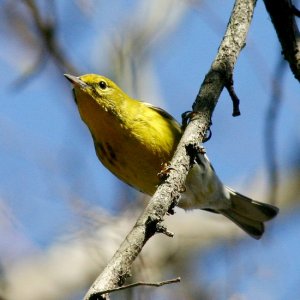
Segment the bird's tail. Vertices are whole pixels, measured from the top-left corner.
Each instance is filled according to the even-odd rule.
[[[251,236],[256,239],[260,239],[264,231],[264,222],[270,220],[276,216],[279,210],[278,208],[269,204],[262,203],[251,199],[244,196],[234,191],[229,188],[227,188],[230,194],[231,207],[225,210],[218,211],[228,218],[236,224],[247,233]]]

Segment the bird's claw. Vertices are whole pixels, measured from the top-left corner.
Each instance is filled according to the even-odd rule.
[[[157,175],[161,182],[165,181],[168,177],[171,170],[174,170],[173,166],[172,168],[168,163],[164,163],[162,164],[162,168],[161,170]]]

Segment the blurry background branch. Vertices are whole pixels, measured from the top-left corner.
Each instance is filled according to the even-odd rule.
[[[297,11],[291,0],[280,0],[276,1],[270,0],[264,0],[265,5],[268,12],[270,16],[277,34],[279,40],[281,44],[283,56],[287,60],[294,75],[297,80],[300,81],[300,36],[298,27],[295,18],[300,16],[297,16]]]
[[[84,289],[98,273],[99,268],[104,268],[112,253],[117,248],[121,241],[132,225],[132,220],[140,214],[139,209],[130,209],[115,217],[96,207],[84,208],[80,208],[85,214],[85,218],[89,218],[89,223],[85,222],[80,224],[80,230],[72,235],[62,237],[48,249],[42,252],[36,252],[22,261],[17,261],[9,265],[5,265],[5,275],[3,279],[4,293],[8,299],[16,299],[33,300],[44,299],[53,300],[70,298],[73,290],[74,296],[80,289]],[[133,266],[132,282],[140,280],[146,274],[152,274],[148,280],[159,280],[164,276],[169,278],[168,269],[177,266],[178,270],[183,269],[185,264],[192,263],[193,254],[198,248],[206,249],[215,244],[219,239],[238,238],[242,233],[230,222],[224,223],[215,215],[211,216],[203,211],[193,216],[181,210],[176,215],[180,220],[180,227],[177,218],[168,218],[167,225],[171,230],[176,230],[176,237],[171,241],[160,234],[144,248],[141,259],[136,261]],[[28,281],[23,278],[36,283],[34,287],[28,289]],[[209,225],[209,231],[195,230],[193,228],[202,228]],[[5,215],[0,212],[0,217],[4,220]],[[58,281],[61,287],[57,288]]]
[[[81,289],[85,289],[98,274],[100,268],[104,268],[106,263],[110,259],[112,251],[116,249],[132,225],[132,221],[139,215],[141,209],[132,207],[115,217],[97,207],[88,207],[79,203],[78,209],[82,212],[82,220],[73,234],[63,235],[44,251],[35,251],[21,259],[10,262],[6,261],[3,267],[3,272],[0,282],[0,295],[9,300],[20,299],[29,300],[49,299],[47,300],[72,299]],[[144,277],[148,280],[159,280],[164,277],[170,276],[170,269],[172,273],[185,275],[180,287],[175,288],[176,294],[181,296],[176,299],[195,299],[195,295],[191,297],[193,288],[189,291],[185,289],[185,281],[194,281],[198,289],[205,292],[206,288],[194,274],[190,277],[189,269],[198,253],[208,251],[219,244],[221,240],[235,243],[245,235],[232,222],[226,222],[217,215],[209,214],[203,211],[199,211],[195,214],[189,213],[179,209],[174,217],[166,219],[166,226],[171,230],[177,231],[172,241],[162,235],[158,235],[148,243],[139,257],[134,263],[131,282],[137,281]],[[300,181],[299,170],[284,179],[278,198],[285,200],[284,207],[288,207],[297,199]],[[0,206],[0,220],[7,223],[6,232],[13,230],[9,226],[10,213],[5,208]],[[251,183],[258,189],[262,189],[262,181],[258,178],[256,182]],[[28,282],[36,282],[32,288],[28,289]],[[207,296],[200,299],[212,299]],[[118,299],[124,299],[124,294]],[[207,230],[199,230],[204,227]],[[151,277],[146,275],[151,273]]]
[[[40,37],[43,42],[43,47],[45,51],[47,51],[50,56],[52,56],[57,65],[61,70],[63,72],[69,72],[73,74],[77,74],[78,72],[74,66],[69,62],[66,56],[63,51],[59,45],[57,38],[58,26],[56,18],[55,5],[54,1],[47,2],[47,5],[49,5],[49,11],[47,15],[47,19],[45,21],[42,17],[35,1],[36,0],[22,0],[27,6],[31,13],[35,28],[36,28]]]
[[[31,77],[37,76],[47,61],[48,57],[52,57],[56,65],[62,73],[69,72],[73,74],[78,74],[78,72],[73,64],[70,63],[67,57],[62,49],[59,44],[57,36],[58,31],[58,27],[55,8],[55,2],[51,1],[47,2],[48,10],[47,17],[43,18],[37,4],[35,0],[22,0],[22,1],[29,11],[31,15],[32,25],[35,31],[38,36],[39,41],[41,41],[39,53],[33,65],[19,78],[18,83],[24,83],[31,79]],[[21,14],[14,16],[14,18],[22,18]]]
[[[265,155],[268,172],[269,180],[269,189],[268,202],[272,204],[276,205],[278,195],[279,181],[279,172],[277,150],[278,146],[276,140],[276,127],[278,123],[278,117],[282,103],[283,97],[282,92],[283,78],[286,72],[287,62],[283,60],[281,56],[279,56],[278,62],[275,67],[273,76],[271,93],[270,102],[267,110],[265,122],[265,132],[264,136],[265,144]]]

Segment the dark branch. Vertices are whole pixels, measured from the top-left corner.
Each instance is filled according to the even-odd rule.
[[[275,29],[279,40],[281,44],[282,50],[284,57],[289,63],[291,69],[296,79],[300,82],[300,36],[296,21],[294,16],[299,16],[299,11],[292,5],[291,0],[264,0],[265,5],[268,12],[270,16]]]
[[[292,6],[291,9],[292,7],[292,12],[295,16],[300,17],[300,10],[298,10],[293,4]]]
[[[232,100],[233,106],[233,111],[232,116],[238,116],[242,113],[240,113],[239,105],[240,101],[236,94],[234,89],[234,85],[232,75],[231,73],[230,76],[228,80],[227,81],[225,86],[228,91],[229,94]]]

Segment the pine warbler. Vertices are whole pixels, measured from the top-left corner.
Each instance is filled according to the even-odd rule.
[[[76,103],[81,117],[89,129],[93,139],[97,156],[102,163],[107,168],[120,179],[140,191],[150,195],[154,193],[159,182],[158,174],[161,170],[163,164],[171,160],[182,133],[181,127],[175,119],[165,111],[150,104],[133,99],[120,89],[112,80],[96,74],[88,74],[76,77],[65,73],[66,78],[72,83]],[[240,194],[222,184],[205,154],[199,154],[199,163],[194,165],[188,174],[185,185],[186,189],[182,194],[179,203],[179,207],[186,209],[198,208],[222,214],[231,220],[256,240],[260,238],[264,231],[264,223],[277,215],[279,209],[274,206],[255,201]]]

